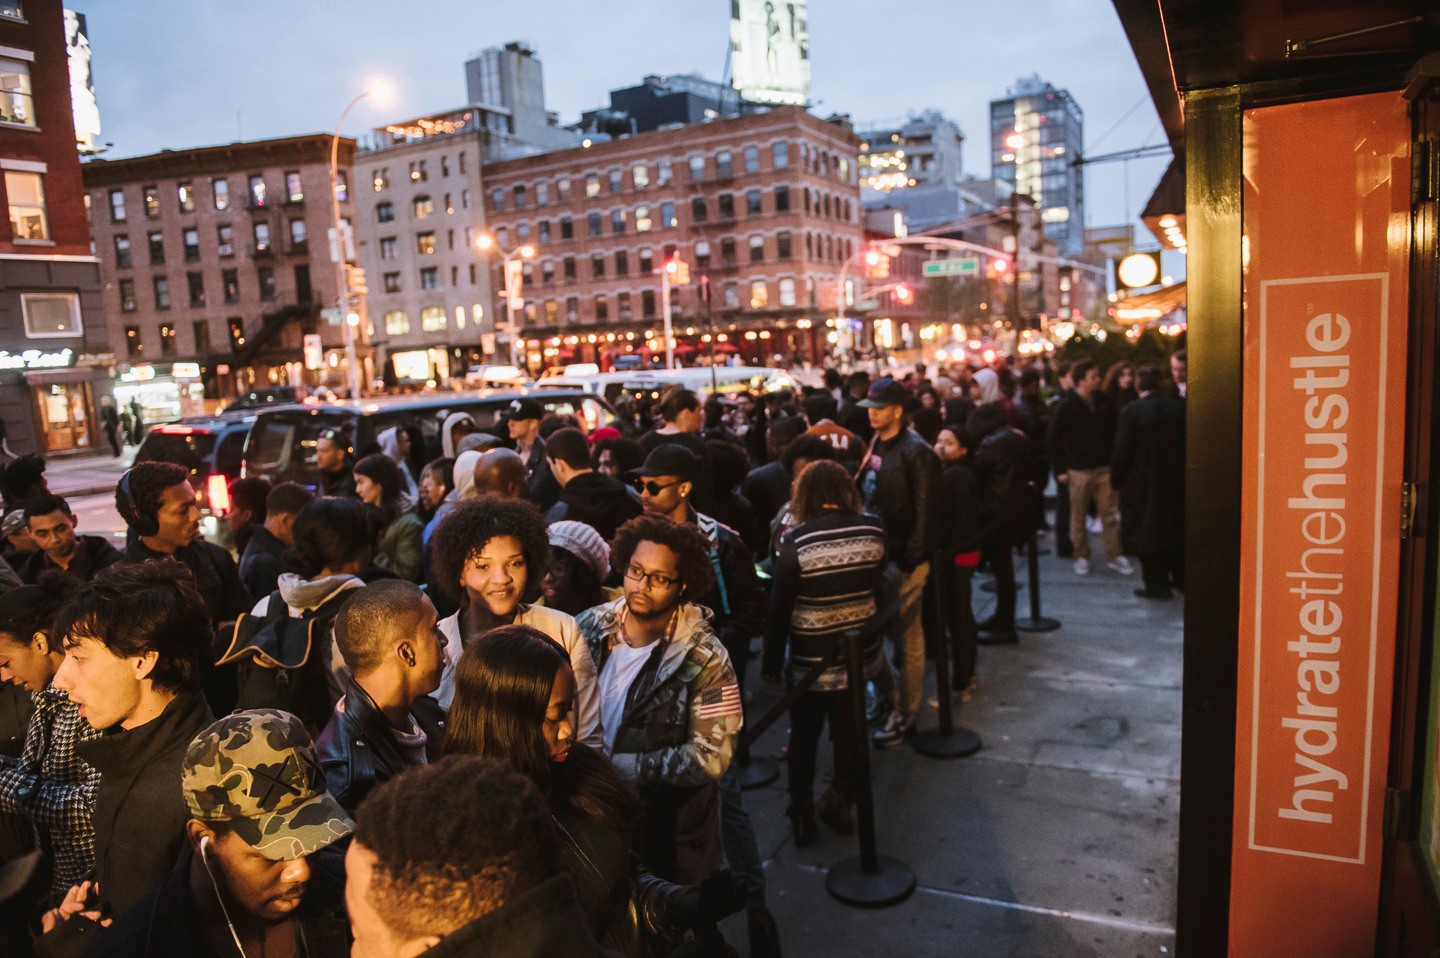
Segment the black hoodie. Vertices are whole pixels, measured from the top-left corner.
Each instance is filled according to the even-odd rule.
[[[592,936],[589,924],[579,906],[571,879],[567,874],[557,874],[512,899],[497,909],[459,928],[422,954],[421,958],[465,958],[469,956],[504,956],[508,958],[596,958],[603,954]]]
[[[616,529],[627,520],[641,514],[642,506],[635,494],[621,480],[593,471],[588,471],[572,477],[562,490],[559,499],[545,515],[546,526],[562,520],[580,521],[591,526],[607,541],[613,539]]]

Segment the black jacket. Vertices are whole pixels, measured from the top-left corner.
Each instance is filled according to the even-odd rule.
[[[983,534],[983,520],[989,513],[988,505],[983,500],[981,488],[970,462],[963,460],[944,463],[941,475],[941,500],[944,504],[942,511],[943,530],[939,538],[938,548],[949,557],[956,555],[980,551]]]
[[[190,816],[181,789],[181,765],[187,747],[198,732],[214,720],[209,707],[200,693],[184,693],[172,700],[158,717],[129,731],[117,728],[75,747],[78,756],[101,773],[93,819],[95,830],[95,876],[114,914],[120,915],[160,885],[179,859],[184,843],[184,824]]]
[[[315,742],[317,754],[324,770],[329,791],[347,812],[353,813],[373,788],[404,771],[409,765],[389,722],[370,696],[352,678],[345,691],[343,712],[337,709]],[[417,723],[426,736],[427,759],[438,759],[443,729],[443,714],[433,700],[423,696],[413,713]]]
[[[152,559],[163,560],[171,557],[187,566],[195,576],[196,584],[214,626],[230,621],[252,609],[255,601],[241,583],[236,565],[229,552],[218,545],[199,539],[169,555],[151,550],[138,537],[127,549],[124,559],[128,562],[141,562]]]
[[[752,468],[741,484],[741,491],[752,507],[755,518],[761,529],[767,530],[782,507],[790,500],[792,479],[781,461],[777,460]]]
[[[490,958],[503,955],[507,958],[596,958],[602,954],[592,935],[587,921],[577,902],[574,886],[568,874],[560,873],[517,895],[499,908],[459,928],[422,954],[421,958]]]
[[[591,526],[608,542],[613,539],[617,528],[626,521],[640,514],[642,506],[634,492],[618,479],[593,471],[574,476],[560,492],[558,501],[550,508],[545,517],[546,526],[562,520],[580,521]]]
[[[50,570],[63,571],[86,583],[99,572],[122,560],[123,554],[108,540],[99,536],[83,535],[78,537],[77,554],[72,558],[69,568],[64,570],[50,560],[44,551],[31,554],[23,564],[18,573],[26,584],[34,584],[42,573]]]
[[[985,504],[984,516],[980,529],[980,537],[987,542],[1012,546],[1026,539],[1034,526],[1037,462],[1032,444],[1028,438],[1002,422],[977,441],[974,459],[977,477],[982,489],[980,495]]]
[[[937,493],[940,485],[940,466],[938,457],[919,435],[907,428],[892,440],[874,442],[872,455],[879,457],[880,465],[875,481],[874,502],[886,531],[888,557],[907,573],[928,561],[938,542],[939,533]]]
[[[857,398],[848,394],[840,400],[834,421],[859,436],[867,444],[873,435],[873,429],[871,425],[867,409],[858,405],[859,401],[865,397]]]
[[[282,556],[286,549],[286,545],[262,525],[256,525],[240,559],[238,573],[243,586],[251,596],[267,596],[276,590],[278,577],[282,571]]]
[[[1110,465],[1116,429],[1116,414],[1107,394],[1097,389],[1088,403],[1072,390],[1056,403],[1047,433],[1047,446],[1051,466],[1057,475],[1073,469],[1088,470],[1105,468]]]
[[[1184,476],[1186,409],[1184,400],[1157,392],[1152,392],[1125,407],[1119,418],[1111,475],[1112,482],[1120,494],[1122,543],[1128,551],[1138,555],[1163,552],[1184,544]]]
[[[737,675],[743,675],[745,664],[749,659],[750,639],[763,633],[769,602],[763,586],[756,572],[753,555],[735,531],[708,516],[692,513],[692,520],[711,544],[711,560],[716,579],[708,593],[696,601],[713,612],[712,624],[716,635],[729,653]]]
[[[527,484],[527,498],[542,510],[547,510],[558,500],[561,490],[550,469],[546,456],[544,440],[537,437],[525,461]]]
[[[345,464],[340,470],[333,472],[321,471],[317,494],[322,496],[339,497],[353,497],[357,496],[353,468],[354,463],[347,459]]]

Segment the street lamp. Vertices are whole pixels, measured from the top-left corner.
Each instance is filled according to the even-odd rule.
[[[345,244],[345,231],[342,227],[339,194],[338,146],[342,126],[350,111],[363,99],[370,97],[383,104],[391,100],[392,90],[388,83],[378,79],[349,102],[341,114],[332,137],[329,168],[331,201],[335,235],[335,244],[333,258],[335,263],[339,314],[341,318],[342,334],[347,360],[347,386],[351,400],[358,400],[361,395],[359,370],[354,328],[349,317],[349,290]]]
[[[536,254],[536,246],[527,243],[508,251],[501,247],[495,237],[483,232],[475,240],[476,248],[483,253],[495,253],[501,257],[506,290],[507,324],[511,345],[511,363],[521,368],[523,355],[520,345],[519,325],[516,316],[517,310],[523,306],[522,293],[522,278],[520,260],[533,258]]]

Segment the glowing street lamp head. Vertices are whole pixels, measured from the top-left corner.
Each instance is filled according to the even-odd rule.
[[[482,233],[476,237],[475,242],[476,247],[482,251],[487,251],[493,248],[495,244],[493,238],[487,234]]]
[[[526,258],[532,258],[536,252],[535,246],[527,244],[520,247],[518,251],[521,257]]]
[[[388,80],[377,78],[370,83],[367,91],[371,99],[382,105],[388,105],[394,98],[394,88]]]

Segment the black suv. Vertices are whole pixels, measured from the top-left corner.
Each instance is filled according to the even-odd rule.
[[[223,520],[229,506],[228,483],[241,475],[242,457],[246,439],[256,419],[256,412],[252,410],[223,413],[213,416],[187,418],[150,427],[137,452],[133,462],[156,461],[177,463],[187,470],[202,511],[202,530],[207,537],[223,542],[228,539]]]

